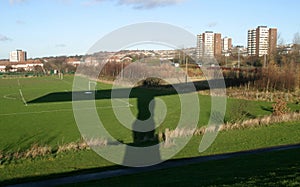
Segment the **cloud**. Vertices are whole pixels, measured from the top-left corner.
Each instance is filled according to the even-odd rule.
[[[178,4],[188,0],[109,0],[115,2],[119,5],[125,5],[130,6],[136,9],[150,9],[160,7],[170,6],[173,5]],[[110,1],[108,0],[87,0],[82,3],[85,5],[92,5],[96,3],[107,1]],[[9,0],[10,4],[16,4],[24,2],[28,0]],[[57,0],[65,3],[69,3],[73,0]]]
[[[27,0],[9,0],[10,4],[13,4],[25,2]]]
[[[219,23],[215,22],[211,22],[206,25],[211,28],[212,27],[218,26],[216,25]]]
[[[124,5],[131,6],[135,9],[150,9],[159,7],[163,7],[178,4],[188,0],[113,0],[119,5]],[[83,3],[86,5],[90,5],[101,2],[106,1],[108,0],[90,0]]]
[[[16,23],[20,25],[25,24],[25,22],[21,20],[16,20]]]
[[[127,5],[132,6],[136,9],[150,9],[160,7],[168,6],[180,3],[186,0],[118,0],[118,3],[122,5]]]
[[[4,41],[2,42],[8,41],[12,41],[12,39],[6,36],[0,34],[0,41]]]
[[[55,47],[59,48],[63,48],[66,47],[66,44],[56,44]]]

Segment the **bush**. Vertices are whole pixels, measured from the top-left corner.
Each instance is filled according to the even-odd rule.
[[[273,115],[280,116],[285,114],[290,111],[289,110],[289,109],[287,105],[287,101],[286,103],[283,99],[277,98],[279,99],[276,99],[274,104],[273,105]]]
[[[255,117],[253,116],[247,112],[247,108],[249,108],[249,106],[252,103],[246,100],[236,100],[238,101],[234,101],[234,102],[228,110],[228,111],[225,122],[226,121],[228,123],[236,123],[241,122],[245,120],[250,117],[251,118]]]
[[[148,78],[143,81],[143,86],[152,87],[158,87],[161,83],[161,79],[157,78],[156,78],[150,77],[152,78]]]

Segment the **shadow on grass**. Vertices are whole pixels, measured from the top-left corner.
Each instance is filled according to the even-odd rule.
[[[293,144],[295,145],[280,146],[224,154],[208,156],[204,156],[169,160],[163,163],[153,166],[141,168],[133,168],[134,172],[130,173],[122,173],[114,172],[114,170],[125,169],[131,169],[123,166],[112,166],[97,168],[79,170],[65,173],[45,175],[36,177],[18,178],[10,180],[1,181],[1,186],[4,185],[26,183],[28,187],[30,182],[47,180],[47,185],[59,184],[49,180],[53,179],[87,175],[81,182],[86,181],[90,181],[79,184],[72,184],[78,186],[132,186],[132,184],[148,186],[154,186],[160,184],[167,184],[165,185],[175,184],[181,186],[234,185],[250,186],[257,185],[280,186],[292,183],[299,184],[300,174],[299,168],[300,162],[299,158],[300,148],[300,144]],[[110,175],[106,175],[102,180],[95,178],[95,173],[103,172],[111,170]],[[76,178],[66,183],[71,183],[75,181],[80,182]]]
[[[100,172],[104,171],[120,169],[124,168],[128,168],[126,167],[117,165],[115,166],[109,166],[97,168],[82,169],[74,171],[63,173],[59,173],[47,175],[43,175],[28,177],[20,178],[16,178],[9,180],[0,181],[0,186],[3,186],[17,184],[33,182],[47,180],[55,179],[64,177],[68,177],[75,176],[80,174],[81,175],[87,174]]]
[[[223,160],[218,160],[196,164],[173,168],[132,175],[124,176],[77,184],[72,184],[67,186],[142,186],[193,186],[299,186],[300,182],[300,173],[299,168],[300,160],[296,158],[300,152],[299,148],[296,150],[290,150],[286,151],[249,155]]]
[[[200,81],[185,83],[180,83],[172,85],[163,85],[151,87],[141,86],[130,89],[124,88],[115,89],[114,94],[115,98],[127,98],[128,96],[124,94],[130,91],[130,98],[136,98],[140,96],[141,92],[145,92],[145,88],[151,88],[146,90],[150,97],[164,96],[169,95],[176,95],[178,94],[174,87],[180,88],[182,94],[186,93],[190,93],[192,91],[200,91],[214,89],[223,89],[223,79],[218,79],[216,80],[205,81]],[[58,102],[69,102],[73,101],[72,95],[79,95],[81,100],[91,100],[111,99],[112,89],[108,89],[104,90],[97,90],[88,95],[88,90],[77,92],[60,92],[50,93],[46,95],[40,97],[27,102],[27,104],[45,103]],[[191,86],[194,86],[195,90],[190,90]],[[211,84],[214,88],[209,88]],[[225,80],[225,83],[229,81],[229,80]],[[238,82],[237,84],[236,86],[238,86]],[[232,86],[232,84],[229,85]]]
[[[273,107],[260,106],[262,110],[269,112],[271,112],[272,114],[273,110]]]

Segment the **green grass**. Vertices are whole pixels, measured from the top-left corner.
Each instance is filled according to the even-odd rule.
[[[76,127],[74,117],[73,119],[72,107],[71,103],[59,104],[53,104],[29,105],[26,107],[22,102],[19,92],[19,88],[22,90],[24,98],[28,101],[37,97],[40,97],[48,93],[66,90],[71,90],[71,77],[68,77],[65,81],[60,81],[51,77],[42,77],[38,78],[19,79],[20,87],[18,86],[17,79],[4,80],[0,80],[0,100],[1,104],[0,113],[1,118],[0,125],[0,150],[6,152],[28,149],[32,144],[37,143],[43,145],[45,144],[53,146],[57,145],[58,143],[74,141],[78,139],[80,135]],[[10,97],[16,99],[7,99],[3,97],[8,95]],[[62,112],[58,110],[70,110]],[[38,113],[40,112],[46,112],[44,113]]]
[[[0,79],[0,103],[1,101],[0,115],[1,119],[0,124],[0,150],[7,152],[11,152],[28,149],[32,144],[37,143],[44,146],[46,144],[54,147],[59,144],[71,142],[80,139],[80,134],[74,119],[72,109],[71,96],[70,92],[72,88],[73,77],[69,76],[65,76],[64,80],[59,80],[54,77],[47,77],[14,79]],[[180,115],[180,103],[177,95],[169,95],[163,91],[139,89],[135,89],[132,93],[133,97],[129,101],[134,106],[130,108],[135,116],[138,112],[137,101],[138,94],[143,99],[152,98],[159,93],[159,98],[163,99],[167,106],[168,110],[167,116],[164,122],[157,128],[157,132],[162,131],[166,128],[176,128]],[[111,108],[99,108],[98,113],[105,126],[116,138],[128,143],[132,141],[131,132],[123,126],[120,123],[116,118]],[[206,125],[210,114],[210,97],[199,95],[200,109],[200,117],[198,126]],[[261,102],[252,102],[247,109],[247,112],[254,116],[269,114],[271,112],[263,108],[271,108],[271,103]],[[111,106],[109,99],[104,98],[96,101],[96,106]],[[41,102],[31,103],[26,106],[23,103],[18,89],[21,89],[25,100],[28,102],[37,100]],[[102,90],[109,90],[104,94],[109,94],[110,85],[102,84],[98,83],[98,88]],[[228,99],[228,107],[236,102],[232,99]],[[63,101],[53,102],[52,98]],[[20,86],[17,84],[19,80]],[[49,102],[45,102],[48,98]],[[57,93],[52,96],[53,93]]]
[[[300,124],[294,123],[289,123],[287,124],[278,124],[267,127],[221,132],[215,141],[209,149],[202,153],[198,153],[198,147],[201,140],[202,136],[197,136],[193,137],[189,144],[179,153],[173,159],[216,154],[223,153],[240,151],[243,150],[260,148],[279,145],[300,143]],[[71,175],[75,172],[91,172],[88,169],[92,171],[106,170],[108,166],[115,166],[114,164],[109,162],[102,158],[92,151],[88,151],[70,152],[56,155],[52,155],[31,160],[30,159],[18,160],[6,165],[2,165],[0,171],[0,181],[12,182],[19,181],[24,181],[32,179],[43,179],[59,175]]]
[[[300,149],[289,150],[278,152],[263,153],[252,155],[243,156],[222,160],[210,161],[186,166],[167,169],[163,169],[158,171],[148,172],[137,174],[110,178],[97,181],[93,181],[85,183],[73,184],[67,186],[300,186],[300,161],[299,157],[300,153]]]
[[[74,119],[70,97],[70,93],[72,86],[73,76],[65,76],[63,80],[59,80],[54,77],[22,78],[18,79],[0,79],[0,150],[5,153],[11,153],[28,149],[32,144],[49,145],[54,148],[61,144],[72,142],[80,139],[80,134]],[[203,153],[198,153],[198,147],[201,140],[202,136],[193,137],[186,147],[173,158],[179,158],[230,152],[279,145],[296,143],[300,142],[300,124],[296,122],[294,123],[278,124],[267,127],[245,129],[225,132],[221,132],[211,147]],[[115,165],[105,160],[92,151],[80,151],[58,154],[54,154],[34,159],[29,159],[13,160],[8,163],[0,164],[0,181],[7,181],[14,182],[18,177],[25,181],[36,177],[48,177],[59,175],[68,175],[76,171],[80,171],[88,169],[110,169],[106,167]],[[138,113],[137,98],[147,100],[154,97],[158,97],[166,103],[168,110],[167,116],[164,122],[157,128],[157,132],[162,131],[166,128],[175,128],[178,122],[180,111],[180,103],[177,95],[170,94],[166,91],[162,91],[141,89],[135,89],[131,94],[130,103],[134,106],[130,108],[135,116]],[[132,143],[132,133],[120,124],[113,114],[112,108],[99,108],[98,113],[107,129],[114,137],[127,143]],[[249,101],[246,110],[250,117],[255,117],[270,114],[272,103]],[[200,118],[198,126],[206,125],[210,114],[210,96],[199,95],[200,109]],[[109,99],[99,94],[99,99],[96,100],[96,106],[110,106]],[[103,84],[98,83],[97,88],[102,90],[106,94],[110,92],[111,85]],[[25,100],[28,102],[32,101],[28,106],[24,106],[18,89],[21,89]],[[234,107],[237,101],[234,99],[228,99],[228,109]],[[299,105],[291,104],[293,110],[299,110]]]

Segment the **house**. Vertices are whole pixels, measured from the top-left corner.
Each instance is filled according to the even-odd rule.
[[[6,72],[6,67],[9,66],[11,67],[10,72],[15,72],[19,69],[23,69],[25,71],[33,71],[35,67],[39,66],[43,68],[44,65],[43,64],[40,60],[27,60],[29,61],[17,62],[1,61],[0,62],[0,72]]]

